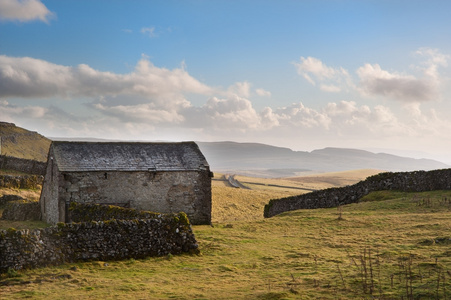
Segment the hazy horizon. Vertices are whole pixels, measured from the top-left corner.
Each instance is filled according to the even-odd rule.
[[[359,149],[417,158],[430,158],[446,163],[451,163],[451,121],[447,113],[451,111],[450,59],[451,51],[451,20],[448,16],[451,4],[445,1],[332,1],[249,1],[74,1],[0,0],[0,120],[52,137],[117,139],[121,140],[214,141],[253,142],[289,148],[295,151],[308,151],[330,147]]]
[[[451,161],[447,162],[445,157],[435,156],[432,154],[425,152],[414,151],[408,150],[398,150],[386,148],[357,148],[335,147],[328,147],[318,148],[306,150],[294,150],[289,147],[285,147],[266,143],[252,142],[242,142],[219,140],[214,140],[210,141],[196,141],[194,142],[209,143],[225,143],[229,142],[234,143],[253,143],[283,148],[287,148],[293,151],[299,151],[310,152],[327,148],[352,149],[361,150],[371,152],[376,154],[381,153],[389,154],[397,156],[418,159],[429,159],[436,160],[443,163],[451,165]],[[111,139],[113,140],[108,139],[87,137],[49,137],[45,137],[51,140],[62,141],[68,140],[83,141],[116,141],[145,142],[182,142],[182,140],[177,141],[169,140],[149,140]]]

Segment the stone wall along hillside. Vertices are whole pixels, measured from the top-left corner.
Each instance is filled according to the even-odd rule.
[[[10,156],[0,155],[0,169],[4,169],[13,170],[29,174],[40,175],[45,175],[47,163],[34,160],[26,159],[19,158]]]
[[[313,192],[296,196],[270,200],[263,211],[266,218],[288,211],[300,209],[310,209],[336,207],[342,205],[358,202],[358,200],[372,191],[389,190],[394,190],[406,192],[419,192],[437,190],[447,190],[451,189],[451,169],[440,169],[442,170],[405,172],[398,172],[394,173],[390,172],[382,173],[369,177],[365,180],[353,185],[340,188],[332,188]]]

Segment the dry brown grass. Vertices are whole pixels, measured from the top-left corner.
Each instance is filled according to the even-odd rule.
[[[18,195],[25,199],[32,200],[39,200],[41,190],[39,189],[35,190],[27,189],[16,189],[4,188],[0,188],[0,198],[4,195]]]
[[[308,176],[296,177],[284,178],[287,180],[300,183],[306,186],[311,187],[318,189],[322,189],[336,187],[340,187],[354,184],[370,176],[386,171],[374,169],[361,169],[359,170],[353,170],[338,172],[322,173]]]
[[[292,195],[299,194],[299,190],[259,186],[258,190],[252,186],[252,190],[241,189],[232,187],[224,180],[222,174],[215,174],[215,180],[212,181],[212,223],[224,223],[238,221],[250,221],[263,219],[263,209],[270,199],[273,199]],[[264,179],[258,178],[257,181],[264,182]],[[236,176],[241,180],[242,176]]]
[[[215,223],[223,223],[237,221],[250,221],[263,219],[263,211],[264,207],[270,200],[295,195],[307,193],[310,189],[314,190],[353,184],[370,176],[382,172],[379,170],[369,170],[356,170],[350,171],[319,174],[313,176],[273,179],[249,177],[245,176],[238,176],[234,177],[252,190],[239,189],[231,187],[224,178],[223,174],[216,174],[212,183],[212,221]]]

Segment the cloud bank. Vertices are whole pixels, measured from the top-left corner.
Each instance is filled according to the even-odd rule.
[[[366,63],[355,71],[358,81],[352,78],[349,71],[341,67],[337,68],[333,68],[328,66],[318,59],[313,57],[301,57],[299,62],[294,63],[298,73],[310,83],[315,86],[319,86],[321,90],[335,93],[348,90],[358,91],[361,96],[370,97],[382,97],[387,99],[409,103],[425,102],[439,99],[440,95],[439,90],[442,83],[437,69],[442,66],[446,66],[449,56],[441,53],[436,49],[425,48],[420,48],[415,54],[426,59],[421,66],[416,67],[415,74],[406,74],[384,70],[379,64],[374,64]]]
[[[144,58],[139,61],[132,72],[127,74],[119,74],[98,71],[85,64],[81,64],[76,67],[71,67],[54,64],[46,61],[27,57],[11,57],[0,54],[0,97],[20,97],[25,98],[48,97],[74,97],[85,96],[90,97],[107,96],[114,97],[120,95],[153,99],[166,97],[181,93],[190,93],[207,94],[212,90],[191,76],[182,68],[171,70],[156,67],[148,60]]]
[[[50,18],[54,16],[41,1],[37,0],[0,0],[0,21],[13,21],[28,22],[36,20],[39,20],[43,22],[48,23]]]
[[[237,82],[226,88],[211,87],[190,75],[182,65],[172,70],[155,66],[146,57],[142,57],[130,73],[121,74],[97,70],[87,65],[66,66],[28,57],[11,57],[0,54],[0,119],[9,122],[33,123],[49,129],[47,135],[60,136],[85,136],[106,138],[143,139],[245,140],[250,141],[256,139],[270,143],[297,144],[304,142],[310,144],[320,140],[328,142],[328,146],[345,143],[351,147],[353,141],[358,145],[364,137],[366,144],[379,145],[383,140],[395,144],[404,140],[417,140],[426,136],[447,139],[451,122],[440,111],[423,109],[421,103],[434,100],[440,83],[437,67],[446,65],[448,57],[423,48],[418,55],[429,58],[419,67],[423,77],[383,70],[378,64],[365,64],[356,71],[357,85],[345,69],[329,67],[317,59],[305,58],[295,68],[306,80],[324,90],[328,87],[328,92],[351,89],[367,97],[379,96],[403,101],[402,114],[387,105],[360,105],[351,100],[330,101],[315,107],[299,102],[283,107],[264,107],[256,110],[252,101],[252,97],[273,97],[269,91],[261,88],[253,89],[251,82]],[[194,106],[190,97],[205,99],[200,105]],[[21,100],[19,105],[15,103],[17,99]]]

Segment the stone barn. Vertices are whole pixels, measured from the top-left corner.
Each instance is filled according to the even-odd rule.
[[[40,200],[42,220],[52,224],[69,221],[68,208],[71,202],[106,204],[164,213],[177,213],[182,211],[187,214],[192,224],[211,224],[211,179],[213,175],[205,158],[195,142],[166,143],[114,142],[77,142],[53,141],[50,147],[46,173]]]

